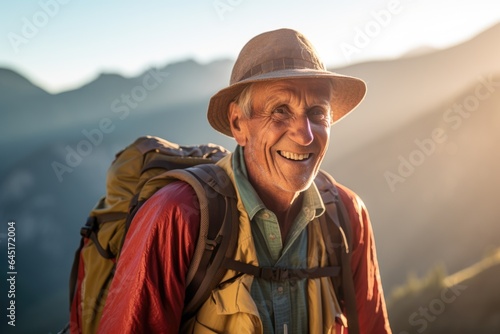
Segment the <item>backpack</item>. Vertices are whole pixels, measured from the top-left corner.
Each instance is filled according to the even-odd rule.
[[[337,293],[344,302],[342,306],[346,310],[350,333],[357,333],[357,318],[354,289],[350,267],[350,225],[346,210],[338,194],[333,178],[321,170],[315,181],[326,208],[326,214],[319,218],[329,256],[330,267],[306,269],[284,269],[256,267],[232,260],[239,231],[231,223],[239,220],[235,190],[226,173],[214,163],[230,152],[218,145],[181,146],[157,137],[146,136],[140,138],[117,154],[108,171],[107,177],[106,196],[102,197],[90,213],[87,222],[80,232],[82,237],[73,262],[70,279],[70,322],[63,331],[93,333],[97,331],[108,292],[126,234],[134,216],[143,203],[162,187],[176,180],[185,181],[193,187],[200,203],[200,233],[186,280],[186,296],[183,314],[184,319],[193,316],[219,284],[228,269],[268,279],[283,279],[310,278],[331,276]]]
[[[230,153],[221,146],[211,144],[195,146],[181,146],[157,137],[146,136],[140,138],[117,154],[107,173],[106,196],[102,197],[90,213],[86,223],[80,230],[81,238],[80,245],[76,251],[70,277],[70,323],[66,327],[72,332],[93,333],[97,331],[107,295],[126,234],[135,214],[145,201],[165,185],[176,180],[181,180],[190,184],[195,191],[200,202],[200,236],[206,236],[199,238],[187,276],[187,283],[185,308],[186,312],[195,312],[207,298],[225,272],[220,264],[223,258],[233,255],[224,253],[235,249],[237,238],[237,229],[233,229],[231,222],[238,221],[238,212],[236,206],[236,195],[231,182],[225,172],[213,163]],[[205,248],[205,242],[212,246]],[[218,252],[219,248],[225,251]]]

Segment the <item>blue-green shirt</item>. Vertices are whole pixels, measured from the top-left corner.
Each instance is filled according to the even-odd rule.
[[[233,155],[232,164],[237,188],[244,206],[250,218],[252,235],[254,240],[259,266],[264,267],[301,268],[307,268],[307,226],[309,222],[323,213],[325,209],[318,191],[314,183],[303,193],[302,208],[292,225],[286,240],[282,240],[280,228],[276,215],[266,208],[253,187],[248,180],[242,147],[238,146]],[[251,295],[257,305],[264,329],[264,333],[308,333],[307,292],[306,279],[298,280],[287,280],[283,282],[278,282],[255,278],[251,288]]]

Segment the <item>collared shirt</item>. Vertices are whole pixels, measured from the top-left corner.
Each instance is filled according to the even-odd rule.
[[[182,182],[174,182],[160,190],[147,201],[137,213],[130,227],[108,295],[100,323],[98,333],[119,333],[123,334],[146,333],[158,333],[175,334],[181,332],[206,332],[208,328],[214,328],[216,332],[251,332],[258,327],[252,314],[238,312],[231,314],[218,314],[221,305],[216,305],[211,297],[204,306],[197,316],[183,322],[182,316],[185,297],[186,281],[182,279],[186,277],[196,248],[200,229],[200,215],[197,194],[191,186]],[[383,334],[391,334],[380,277],[373,233],[367,210],[360,198],[351,190],[337,183],[340,198],[345,204],[351,221],[353,245],[352,250],[352,266],[360,326],[360,333]],[[72,331],[81,331],[81,312],[82,294],[76,293],[72,303],[71,320]],[[323,297],[316,288],[317,303],[307,306],[310,313],[317,309],[319,314],[308,313],[308,319],[302,319],[303,323],[307,321],[309,326],[318,316],[324,318],[321,313]],[[242,293],[238,296],[225,294],[222,300],[236,307],[239,302],[248,303],[248,293]],[[321,333],[325,323],[321,320],[315,325],[313,333]],[[276,308],[274,299],[269,299],[269,304],[261,303],[266,299],[254,297],[261,304]],[[232,156],[224,162],[224,169],[229,172]],[[288,333],[306,333],[310,330],[294,331],[289,325]],[[335,326],[338,333],[344,330],[338,321]],[[252,254],[244,254],[254,260],[257,256],[252,248]],[[287,302],[292,313],[295,306]],[[241,282],[234,282],[235,287],[240,287]],[[277,332],[284,333],[283,325]],[[263,322],[272,324],[267,317]],[[296,289],[291,289],[288,293],[293,294]],[[264,308],[261,313],[270,313]],[[312,296],[308,289],[308,299]],[[270,332],[274,329],[266,325]],[[308,245],[308,250],[315,247]],[[244,249],[236,248],[244,253]],[[291,254],[291,249],[285,253]]]
[[[250,218],[252,234],[254,240],[259,266],[264,267],[299,268],[307,268],[307,231],[306,227],[310,221],[319,216],[325,211],[320,195],[314,183],[303,193],[302,208],[293,223],[286,239],[282,240],[280,228],[276,215],[266,208],[248,179],[242,147],[237,146],[233,156],[232,164],[237,188],[244,206]],[[304,333],[308,332],[307,292],[306,279],[278,282],[255,278],[251,288],[251,295],[257,305],[264,329],[264,333]]]

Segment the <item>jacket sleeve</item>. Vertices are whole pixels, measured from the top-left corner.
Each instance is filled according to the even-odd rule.
[[[380,334],[391,333],[382,286],[377,258],[374,238],[371,224],[367,210],[363,202],[354,192],[343,186],[339,185],[339,190],[341,198],[347,208],[352,227],[353,237],[353,244],[352,267],[359,321],[360,333]]]
[[[193,254],[199,231],[199,213],[197,197],[193,189],[187,183],[175,182],[163,188],[147,201],[134,218],[126,238],[113,281],[110,288],[99,329],[99,333],[178,333],[180,325],[185,293],[185,279]]]

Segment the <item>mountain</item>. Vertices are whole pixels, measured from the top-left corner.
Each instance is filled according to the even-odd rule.
[[[500,166],[498,146],[500,139],[500,101],[499,24],[472,39],[449,49],[388,61],[359,64],[336,70],[342,73],[362,77],[368,82],[368,95],[360,108],[332,128],[331,147],[323,165],[339,181],[357,192],[368,207],[374,228],[384,287],[387,294],[407,279],[409,271],[421,275],[440,262],[453,272],[472,265],[490,249],[499,247],[500,213],[496,199],[500,197],[500,179],[496,176]],[[116,152],[141,135],[156,135],[186,145],[213,141],[233,150],[235,141],[210,129],[205,117],[209,96],[227,84],[233,61],[224,60],[203,64],[188,60],[147,71],[130,79],[114,73],[103,74],[80,88],[58,94],[49,94],[13,71],[0,69],[0,106],[3,120],[0,124],[0,151],[3,157],[0,167],[0,221],[16,220],[18,275],[17,283],[18,319],[30,319],[17,327],[18,333],[55,332],[67,321],[67,283],[73,252],[79,242],[79,230],[89,211],[104,192],[106,171]],[[54,163],[67,164],[68,151],[86,146],[80,161],[60,176],[54,169]],[[470,290],[479,283],[494,291],[495,283],[485,280],[470,283]],[[6,244],[0,241],[0,252],[6,252]],[[6,332],[4,321],[0,326],[0,332]]]
[[[326,158],[323,166],[335,176],[337,180],[355,190],[363,199],[369,210],[374,227],[383,280],[386,286],[390,287],[403,281],[408,271],[424,272],[439,260],[452,270],[456,270],[475,261],[488,249],[499,245],[500,215],[496,199],[500,197],[500,179],[496,176],[500,168],[500,153],[497,146],[500,141],[500,89],[495,90],[487,99],[482,100],[474,111],[465,113],[449,112],[454,104],[462,104],[474,95],[478,86],[474,85],[452,99],[445,99],[438,106],[426,111],[417,119],[341,157],[335,157],[336,147],[343,144],[332,142],[329,150],[334,152]],[[493,80],[500,81],[500,75]]]
[[[81,130],[95,127],[103,118],[118,119],[121,124],[125,117],[128,120],[136,115],[167,111],[176,106],[202,100],[207,106],[209,97],[217,90],[226,86],[232,64],[231,60],[220,60],[204,65],[188,60],[168,65],[160,69],[151,69],[136,77],[128,78],[114,74],[104,74],[78,89],[54,95],[42,92],[23,97],[9,99],[0,94],[0,105],[3,120],[0,124],[0,151],[8,153],[9,158],[0,163],[0,172],[5,172],[14,162],[25,158],[37,150],[56,141],[60,138],[81,138]],[[17,87],[20,76],[12,76],[13,71],[2,70],[0,74],[0,87],[10,87],[11,90]],[[31,88],[36,91],[35,86],[29,86],[26,79],[25,86],[21,87],[18,94]],[[7,91],[6,96],[21,96]],[[146,126],[141,132],[148,131]],[[35,142],[31,136],[37,136]],[[203,106],[199,111],[207,107]]]
[[[35,98],[48,94],[46,91],[37,86],[32,83],[27,79],[13,70],[2,68],[4,69],[0,69],[0,100],[1,106],[5,106],[5,103],[12,100],[18,100],[20,103],[23,100]]]
[[[500,272],[500,250],[497,249],[480,261],[454,274],[447,276],[444,271],[438,267],[424,278],[411,277],[407,284],[398,288],[388,302],[392,328],[394,333],[410,333],[414,332],[436,334],[444,333],[497,334],[500,327],[500,316],[498,312],[500,304],[500,290],[492,289],[497,283]]]
[[[343,143],[342,147],[337,148],[336,155],[342,155],[357,147],[370,142],[376,138],[411,121],[419,116],[423,112],[441,104],[443,100],[453,99],[457,95],[472,85],[479,85],[482,80],[487,80],[493,75],[500,74],[500,43],[500,23],[475,37],[463,43],[447,49],[434,52],[415,57],[405,57],[393,60],[362,63],[334,70],[340,73],[359,77],[367,81],[368,89],[365,99],[356,111],[341,121],[341,126],[334,127],[333,140]]]
[[[418,47],[407,52],[400,56],[400,58],[406,58],[417,57],[432,53],[437,52],[438,49],[435,48],[430,46],[420,46],[422,47]]]

